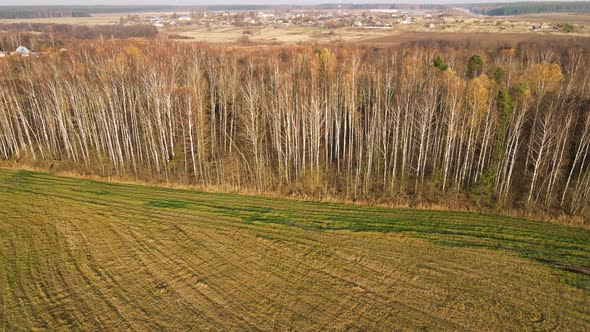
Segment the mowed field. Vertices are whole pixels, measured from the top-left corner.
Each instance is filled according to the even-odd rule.
[[[475,213],[394,209],[298,201],[98,182],[23,171],[0,170],[0,331],[43,330],[321,330],[588,330],[590,326],[590,230]]]

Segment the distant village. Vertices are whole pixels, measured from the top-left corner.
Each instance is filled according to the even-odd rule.
[[[294,10],[228,11],[195,11],[179,14],[175,13],[157,14],[131,14],[120,17],[119,22],[122,26],[128,26],[151,25],[159,29],[171,29],[187,26],[197,26],[209,28],[238,27],[284,27],[293,26],[332,29],[350,27],[362,29],[392,29],[397,26],[408,25],[419,25],[424,28],[435,30],[444,28],[445,24],[462,20],[468,17],[473,20],[478,18],[462,8],[447,9],[420,10],[384,9],[358,10],[347,11],[343,10]],[[528,26],[530,32],[549,32],[553,31],[572,32],[574,28],[569,24],[536,23]],[[31,57],[43,56],[44,52],[37,52],[22,45],[14,50],[0,50],[0,59],[8,56]],[[67,52],[65,48],[59,52]]]
[[[464,9],[458,8],[454,10],[412,10],[390,9],[375,9],[363,11],[323,10],[298,10],[236,11],[201,11],[186,13],[180,15],[175,13],[168,15],[147,16],[131,15],[120,19],[121,23],[126,25],[143,24],[150,24],[158,28],[165,28],[186,25],[196,25],[206,27],[271,27],[290,26],[317,27],[329,29],[346,27],[369,28],[380,28],[387,29],[399,25],[421,24],[430,29],[435,29],[437,24],[461,15],[459,14],[470,14]],[[531,31],[548,31],[563,30],[561,26],[548,23],[529,26]]]
[[[447,15],[441,12],[433,13],[417,10],[377,9],[373,10],[348,12],[340,11],[227,11],[193,12],[187,15],[180,16],[176,14],[142,17],[135,15],[121,18],[121,23],[128,25],[139,24],[151,24],[159,28],[169,27],[192,24],[209,27],[236,27],[259,26],[271,27],[288,26],[298,26],[332,28],[351,26],[356,27],[379,28],[390,28],[397,24],[414,24],[421,21],[433,21]]]

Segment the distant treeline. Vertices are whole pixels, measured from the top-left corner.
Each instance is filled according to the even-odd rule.
[[[333,10],[338,8],[338,3],[327,3],[318,5],[211,5],[179,6],[0,6],[0,19],[37,18],[60,17],[87,17],[93,14],[104,13],[132,13],[154,11],[189,11],[194,10],[217,11],[244,11],[267,10],[287,10],[291,9],[300,10]],[[393,9],[442,9],[447,7],[443,5],[403,4],[357,4],[350,3],[346,4],[341,4],[341,8],[347,10]]]
[[[543,3],[535,2],[518,2],[520,3],[500,4],[481,4],[468,6],[469,10],[474,13],[495,16],[517,15],[524,14],[560,12],[567,12],[590,13],[590,2],[541,2]]]
[[[63,24],[31,23],[13,23],[9,24],[0,24],[0,30],[16,32],[40,32],[48,34],[59,35],[80,39],[93,39],[101,37],[106,38],[138,38],[142,37],[147,38],[155,37],[158,33],[157,28],[151,25],[146,24],[142,24],[130,26],[118,25],[108,25],[90,26]]]
[[[106,13],[120,13],[141,12],[159,10],[172,10],[176,8],[175,6],[0,6],[0,19],[44,18],[65,17],[88,17],[93,14]]]

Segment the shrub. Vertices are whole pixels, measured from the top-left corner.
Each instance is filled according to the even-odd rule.
[[[467,73],[468,77],[473,78],[478,76],[482,73],[484,65],[484,62],[480,55],[475,54],[477,55],[472,55],[468,60],[467,69]]]
[[[571,33],[575,31],[574,26],[568,23],[560,23],[556,25],[560,30],[566,33]]]
[[[504,79],[505,75],[505,71],[504,69],[500,67],[496,67],[493,73],[492,74],[492,79],[497,83],[499,83]]]
[[[443,71],[447,70],[449,68],[448,65],[444,62],[440,56],[437,56],[433,61],[433,66]]]

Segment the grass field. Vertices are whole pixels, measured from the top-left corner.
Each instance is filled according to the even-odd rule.
[[[586,330],[590,327],[590,231],[552,224],[473,213],[380,208],[309,202],[106,183],[22,171],[0,170],[0,330],[160,330],[164,329],[223,330],[416,330]]]
[[[480,47],[492,49],[500,47],[516,47],[522,42],[535,43],[542,45],[553,45],[559,42],[577,47],[590,49],[590,35],[561,34],[529,32],[523,33],[477,32],[477,28],[475,32],[429,31],[401,31],[397,29],[378,29],[342,28],[328,31],[317,28],[296,27],[280,28],[206,28],[189,26],[165,32],[167,34],[178,35],[189,38],[180,40],[189,42],[202,41],[216,43],[235,43],[245,36],[249,39],[250,43],[241,44],[245,47],[259,47],[263,45],[303,43],[308,42],[328,43],[343,42],[353,43],[369,47],[384,47],[401,46],[409,43],[418,42],[435,46],[441,44],[450,44],[463,46]],[[243,34],[246,30],[250,34]]]
[[[501,18],[509,21],[520,22],[524,21],[533,22],[540,22],[565,23],[586,25],[590,24],[590,15],[583,13],[541,13],[537,14],[527,14],[521,15],[505,16]]]

